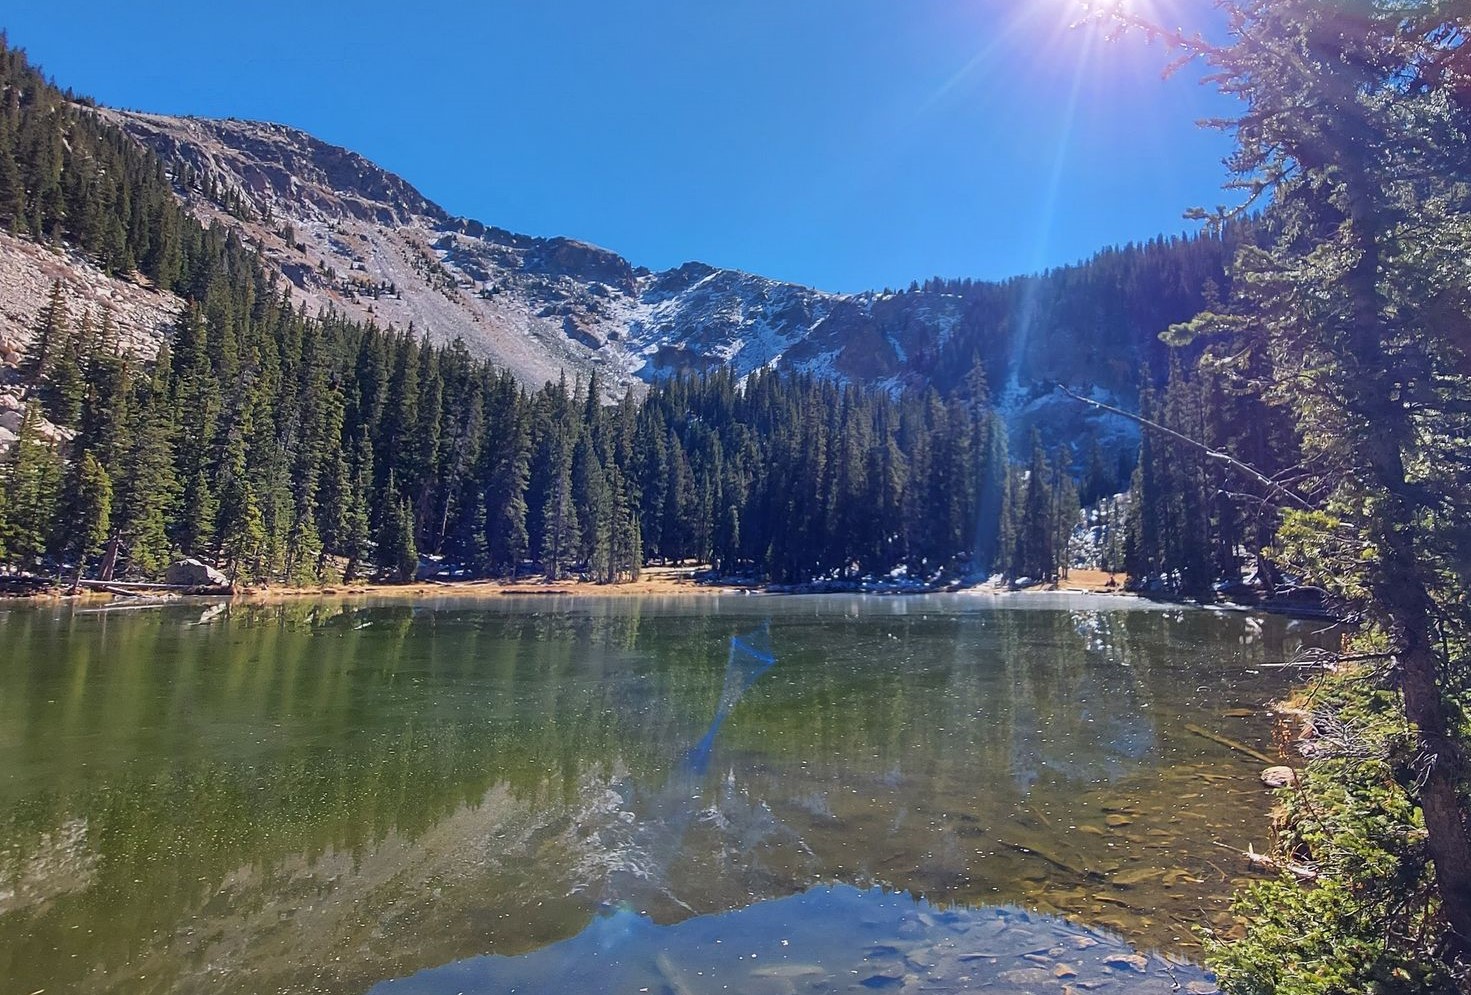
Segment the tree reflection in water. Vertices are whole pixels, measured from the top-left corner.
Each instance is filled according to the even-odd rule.
[[[1281,620],[958,598],[821,598],[745,599],[237,606],[201,625],[199,608],[104,614],[20,608],[0,625],[0,976],[16,991],[362,991],[374,982],[482,954],[523,955],[577,936],[612,909],[667,926],[842,881],[976,906],[1016,904],[1123,931],[1134,943],[1186,952],[1201,908],[1219,912],[1224,892],[1214,838],[1266,845],[1266,804],[1252,763],[1182,728],[1189,723],[1244,741],[1266,742],[1270,720],[1223,717],[1273,699],[1283,676],[1250,665],[1282,656],[1291,634]],[[757,652],[733,653],[733,631]]]

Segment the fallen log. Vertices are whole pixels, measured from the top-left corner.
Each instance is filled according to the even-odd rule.
[[[234,594],[234,588],[229,585],[187,585],[145,582],[80,580],[75,586],[81,588],[126,596],[156,592],[197,595],[228,596]]]
[[[1183,726],[1187,731],[1271,766],[1280,765],[1280,759],[1271,757],[1242,743],[1230,739],[1207,730],[1195,724],[1188,723]]]
[[[1034,846],[1022,844],[1003,839],[997,839],[998,843],[1011,849],[1037,858],[1050,865],[1083,880],[1103,880],[1105,876],[1100,872],[1083,868],[1075,865],[1058,855],[1041,850]]]

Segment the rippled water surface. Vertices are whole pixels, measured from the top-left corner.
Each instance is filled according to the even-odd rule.
[[[1123,600],[711,596],[686,599],[536,599],[85,611],[26,606],[0,608],[0,990],[24,992],[335,992],[666,991],[1212,991],[1209,976],[1191,965],[1197,924],[1225,926],[1225,897],[1245,870],[1233,849],[1269,844],[1261,765],[1218,739],[1273,752],[1265,706],[1287,679],[1268,665],[1316,635],[1317,626],[1233,613],[1147,609]]]

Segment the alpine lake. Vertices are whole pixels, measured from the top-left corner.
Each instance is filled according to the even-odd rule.
[[[1270,665],[1332,637],[1321,623],[1088,596],[704,596],[677,598],[505,598],[216,604],[186,600],[146,607],[0,604],[0,991],[22,993],[366,993],[386,995],[522,992],[752,992],[1213,993],[1197,930],[1230,931],[1229,892],[1252,872],[1240,851],[1270,849],[1270,796],[1258,779],[1263,764],[1230,743],[1276,755],[1269,704],[1287,690],[1294,672]]]

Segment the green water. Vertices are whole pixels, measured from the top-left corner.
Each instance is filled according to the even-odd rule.
[[[1187,723],[1270,751],[1271,719],[1261,709],[1285,688],[1284,672],[1259,665],[1281,659],[1318,627],[1238,614],[1121,608],[1127,601],[956,598],[766,597],[320,604],[216,608],[201,603],[121,612],[0,606],[0,992],[350,992],[485,955],[556,964],[567,943],[616,912],[658,929],[836,885],[909,892],[933,909],[1014,907],[1058,916],[1174,958],[1194,954],[1191,925],[1220,918],[1242,862],[1219,845],[1268,847],[1267,796],[1256,779],[1260,764],[1185,728]],[[767,640],[773,664],[742,687],[729,679],[733,636]],[[724,702],[727,713],[703,755],[691,755]],[[811,952],[818,967],[841,952]]]

